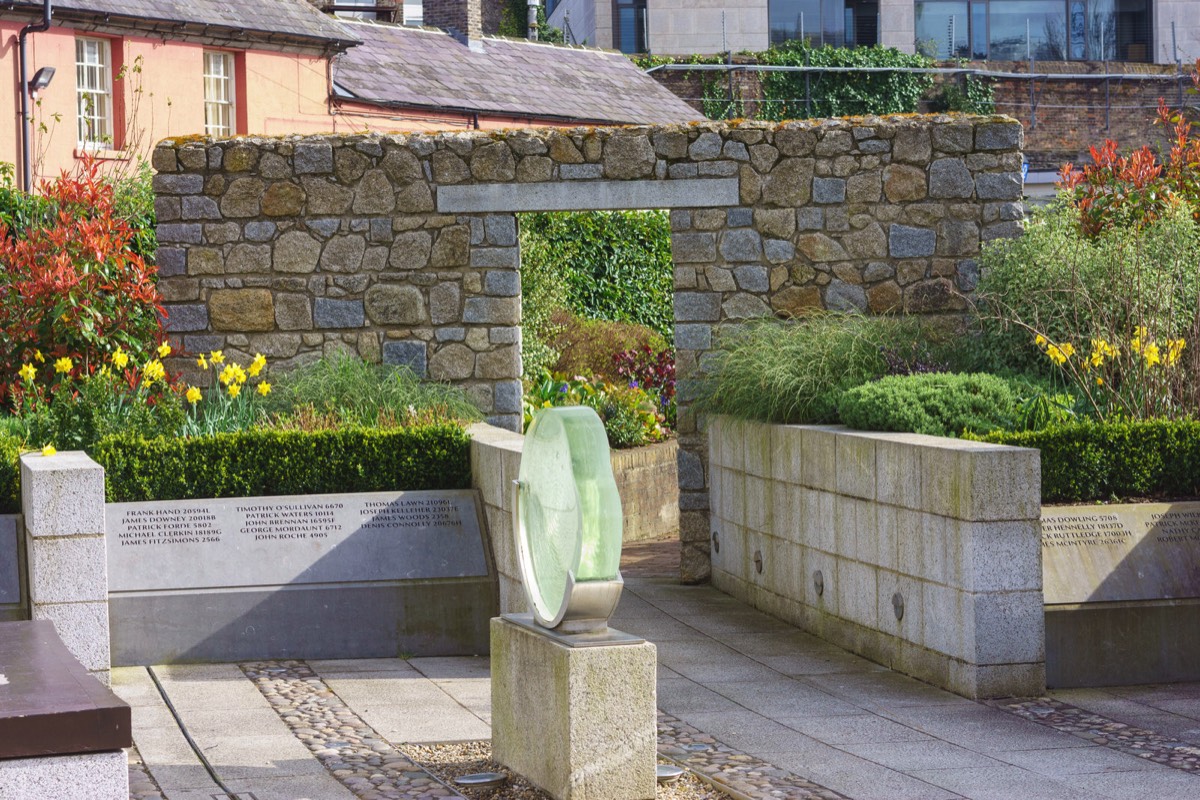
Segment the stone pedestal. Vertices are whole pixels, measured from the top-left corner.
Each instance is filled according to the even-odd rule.
[[[533,782],[558,800],[648,800],[656,795],[656,648],[650,642],[573,647],[500,617],[491,620],[492,728],[493,758]]]
[[[107,557],[105,535],[105,480],[103,468],[82,452],[62,452],[48,457],[34,452],[20,458],[22,503],[25,527],[29,596],[32,619],[50,619],[66,646],[87,670],[108,686],[110,665]]]

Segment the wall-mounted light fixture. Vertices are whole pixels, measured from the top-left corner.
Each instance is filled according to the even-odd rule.
[[[28,85],[28,90],[31,96],[36,99],[39,92],[47,88],[50,84],[54,76],[56,71],[54,67],[42,67],[36,71]]]

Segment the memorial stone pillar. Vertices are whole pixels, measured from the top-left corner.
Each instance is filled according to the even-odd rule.
[[[105,532],[105,470],[83,452],[63,452],[48,456],[33,452],[20,457],[21,494],[25,531],[31,618],[51,620],[64,644],[88,671],[108,686],[110,665],[107,562]]]

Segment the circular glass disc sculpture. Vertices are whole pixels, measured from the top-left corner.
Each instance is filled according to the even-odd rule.
[[[622,586],[619,568],[623,529],[621,503],[612,471],[606,434],[597,413],[586,405],[545,409],[537,413],[526,434],[514,506],[514,527],[524,588],[536,621],[546,628],[561,628],[565,632],[604,629],[617,603]]]

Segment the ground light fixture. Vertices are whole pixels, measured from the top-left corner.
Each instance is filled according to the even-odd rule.
[[[54,76],[56,71],[54,67],[43,67],[38,69],[28,83],[28,90],[31,96],[36,99],[39,92],[47,88],[50,84]]]
[[[508,779],[506,774],[497,772],[484,772],[464,775],[453,779],[454,784],[465,787],[478,788],[492,788],[497,787],[505,783]]]

